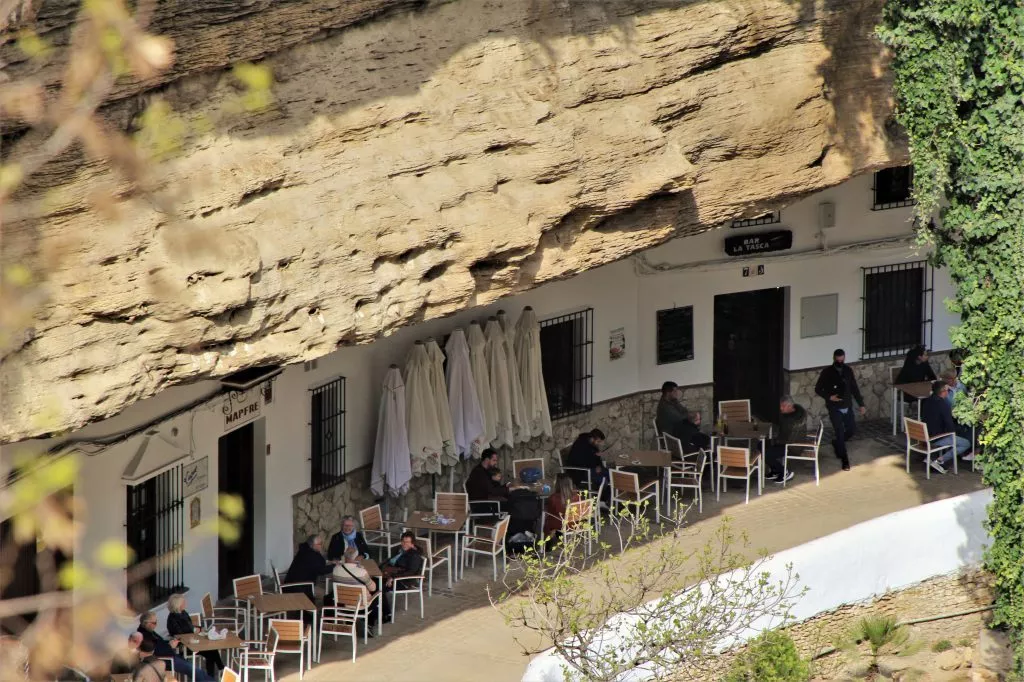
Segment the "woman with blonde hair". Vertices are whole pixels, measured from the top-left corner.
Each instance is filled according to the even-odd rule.
[[[201,631],[200,627],[194,625],[187,611],[187,601],[184,594],[176,593],[170,596],[167,603],[168,611],[166,628],[169,635],[174,636],[192,635]],[[217,651],[200,653],[207,662],[207,671],[216,679],[218,668],[225,668],[220,655]]]

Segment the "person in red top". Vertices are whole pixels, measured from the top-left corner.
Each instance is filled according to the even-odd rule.
[[[547,499],[544,521],[544,535],[549,548],[555,544],[561,532],[563,519],[570,503],[580,500],[580,496],[574,485],[572,478],[566,473],[559,473],[556,479],[553,494]]]

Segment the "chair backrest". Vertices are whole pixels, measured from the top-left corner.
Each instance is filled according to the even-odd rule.
[[[681,460],[684,454],[681,440],[667,433],[660,437],[664,440],[666,446],[666,450],[672,454],[672,458]]]
[[[240,682],[240,678],[239,674],[229,668],[223,668],[221,675],[220,682]]]
[[[197,613],[191,613],[190,617],[193,627],[202,627],[202,618],[201,614]]]
[[[541,470],[542,478],[543,478],[545,471],[544,460],[540,458],[533,458],[529,459],[514,460],[512,463],[513,471],[513,477],[518,480],[522,470],[529,468],[537,468]]]
[[[429,538],[425,537],[417,537],[414,541],[415,545],[418,547],[421,554],[427,563],[433,563],[433,558],[431,542]]]
[[[718,456],[721,467],[749,468],[750,464],[750,449],[748,448],[725,446],[718,446]]]
[[[267,635],[266,645],[265,650],[269,657],[276,653],[280,639],[280,633],[275,628],[271,627]]]
[[[929,442],[929,438],[927,426],[924,422],[912,419],[908,417],[904,417],[905,431],[909,440],[926,443]]]
[[[562,469],[566,466],[565,461],[569,454],[571,450],[571,446],[565,447],[558,450],[559,465]]]
[[[439,492],[435,494],[434,505],[434,512],[445,515],[468,512],[469,506],[468,495],[465,493],[449,493]]]
[[[493,541],[496,548],[500,546],[504,543],[509,523],[510,517],[506,515],[496,526]],[[424,561],[424,566],[427,564]]]
[[[202,615],[211,619],[214,615],[214,608],[211,594],[208,592],[204,594],[201,600]]]
[[[333,587],[335,605],[341,607],[353,610],[357,610],[363,607],[364,588],[353,584],[334,582]]]
[[[239,578],[233,579],[233,585],[234,595],[236,599],[246,599],[263,594],[262,585],[262,579],[260,575],[256,574]]]
[[[590,521],[593,515],[594,498],[586,498],[575,502],[571,502],[567,508],[564,519],[564,527],[573,527],[581,523]]]
[[[750,399],[744,399],[740,400],[719,401],[719,414],[723,416],[728,421],[738,422],[751,421]]]
[[[890,384],[896,385],[898,375],[902,368],[903,367],[896,365],[898,366],[891,366],[889,369]]]
[[[617,491],[635,494],[639,494],[639,479],[638,474],[617,469],[612,469],[610,472],[612,488]]]
[[[365,530],[377,531],[382,530],[384,526],[383,521],[383,517],[380,505],[374,505],[359,511],[361,528]]]
[[[588,499],[599,501],[602,499],[603,490],[606,484],[606,480],[602,476],[597,493]]]
[[[819,424],[815,440],[815,446],[820,447],[823,439],[824,429],[824,424],[823,420],[819,419]]]
[[[302,642],[303,623],[301,619],[270,619],[269,624],[270,628],[278,633],[279,641],[289,644]]]

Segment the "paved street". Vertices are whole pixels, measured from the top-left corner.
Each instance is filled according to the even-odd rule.
[[[850,444],[853,471],[842,473],[829,447],[823,448],[821,486],[816,488],[810,463],[795,463],[796,479],[785,490],[769,482],[763,496],[743,505],[743,487],[734,482],[719,504],[710,493],[706,493],[703,516],[691,516],[694,547],[699,546],[727,512],[736,530],[748,532],[753,549],[783,550],[871,518],[927,502],[980,489],[980,474],[969,472],[969,465],[959,475],[935,476],[926,482],[923,464],[912,462],[911,476],[905,473],[902,452],[897,454],[883,427],[871,425],[860,439]],[[443,587],[426,600],[426,620],[419,621],[417,605],[411,603],[409,612],[398,609],[397,625],[385,626],[385,636],[360,646],[356,662],[352,664],[348,640],[325,641],[323,660],[304,678],[310,680],[376,682],[477,682],[482,679],[500,682],[519,681],[528,661],[514,641],[513,634],[496,611],[487,604],[486,591],[491,567],[478,562],[477,569],[467,570],[466,578],[448,593],[442,576],[435,584]],[[279,678],[292,682],[298,679],[296,657],[280,657],[278,666]]]

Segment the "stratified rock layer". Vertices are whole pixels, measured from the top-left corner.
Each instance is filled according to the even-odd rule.
[[[138,199],[122,199],[117,221],[88,208],[88,197],[117,186],[101,165],[70,158],[52,165],[33,191],[60,184],[42,219],[4,226],[3,262],[34,262],[42,254],[65,253],[46,285],[49,297],[22,345],[3,358],[1,443],[99,419],[173,384],[265,363],[283,363],[324,355],[341,344],[366,343],[389,331],[605,264],[645,248],[808,194],[903,157],[901,142],[886,137],[891,105],[883,51],[871,37],[881,0],[654,2],[650,0],[457,0],[449,2],[339,1],[225,3],[168,0],[153,24],[179,41],[178,67],[162,93],[198,129],[182,156],[165,166],[166,185],[187,221],[176,225]],[[224,64],[271,53],[276,105],[261,114],[225,114],[238,94]],[[107,114],[118,125],[128,125],[157,83],[124,86]],[[57,419],[32,418],[60,404]]]

